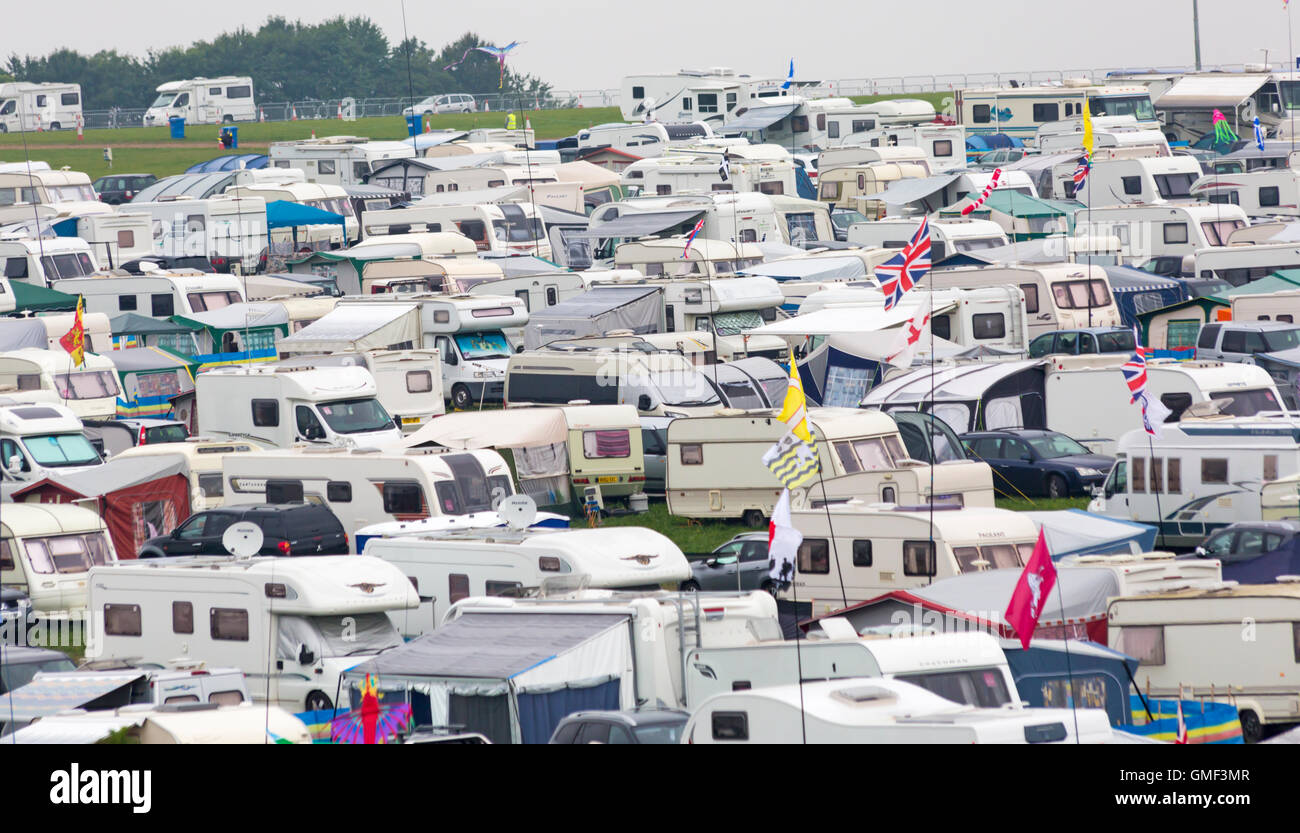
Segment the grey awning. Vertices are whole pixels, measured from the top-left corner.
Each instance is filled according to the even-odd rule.
[[[7,723],[12,716],[12,723],[21,724],[64,710],[85,707],[126,686],[130,686],[145,675],[141,670],[122,672],[71,672],[39,673],[33,681],[0,697],[0,709]],[[124,701],[112,705],[125,705]]]
[[[278,349],[285,352],[304,353],[352,352],[371,349],[383,349],[408,342],[418,343],[420,338],[418,304],[380,302],[364,303],[342,304],[297,332],[280,339],[277,344]]]
[[[792,104],[784,104],[752,107],[748,109],[740,116],[725,123],[718,131],[723,134],[761,130],[766,128],[790,114],[800,105],[796,102]]]
[[[879,194],[871,198],[885,202],[888,205],[900,206],[923,199],[943,189],[961,176],[963,172],[954,174],[945,174],[921,178],[904,179],[896,181]]]
[[[859,257],[805,257],[768,262],[741,270],[739,274],[771,277],[777,281],[798,280],[848,280],[865,277],[867,273],[864,261]]]
[[[684,211],[627,214],[606,222],[590,226],[588,230],[572,236],[595,238],[635,238],[656,234],[695,218],[704,213],[703,208]]]

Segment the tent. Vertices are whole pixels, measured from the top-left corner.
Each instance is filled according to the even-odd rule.
[[[118,373],[120,390],[117,401],[117,415],[124,417],[165,417],[171,410],[170,397],[194,390],[195,364],[157,347],[139,347],[113,350],[103,354],[112,361]]]
[[[20,280],[10,280],[9,285],[13,291],[15,307],[11,314],[20,314],[26,312],[75,311],[77,304],[77,296],[68,294]]]
[[[190,327],[195,331],[199,352],[190,358],[200,371],[224,365],[276,360],[276,338],[288,333],[288,315],[283,305],[275,302],[240,302],[212,310],[171,317],[174,322]]]
[[[991,191],[981,208],[988,211],[991,219],[999,224],[1012,242],[1022,242],[1070,232],[1073,226],[1073,214],[1062,207],[1009,188],[1002,188]]]
[[[1133,717],[1128,695],[1140,662],[1127,655],[1091,641],[1042,639],[1035,638],[1025,650],[1018,640],[1004,640],[1002,645],[1020,698],[1032,708],[1104,708],[1112,725],[1118,727],[1132,725]]]
[[[1044,530],[1048,547],[1054,560],[1074,556],[1150,552],[1154,548],[1157,529],[1153,526],[1101,516],[1077,509],[1054,511],[1032,511],[1022,513]]]
[[[340,305],[320,318],[295,333],[279,339],[277,349],[283,353],[311,353],[356,352],[372,349],[398,348],[402,344],[408,348],[421,343],[419,305],[415,303],[358,303]]]
[[[470,610],[431,633],[385,652],[344,672],[347,684],[355,690],[368,674],[378,676],[381,693],[410,702],[415,724],[459,725],[469,732],[480,732],[495,743],[545,743],[563,717],[580,710],[633,708],[635,699],[630,623],[627,614],[547,612],[481,612]]]
[[[531,314],[525,328],[525,348],[531,350],[556,341],[593,335],[603,335],[614,330],[630,330],[634,335],[661,332],[664,313],[661,288],[650,286],[607,286],[589,290]]]
[[[283,228],[295,228],[310,225],[338,224],[342,226],[345,240],[347,235],[346,219],[343,215],[300,203],[282,200],[276,200],[266,203],[267,221],[268,229]]]
[[[179,356],[188,358],[199,353],[198,346],[194,333],[196,328],[168,320],[161,320],[129,311],[110,319],[110,329],[114,349],[150,347],[159,347]]]
[[[992,430],[1008,426],[1045,428],[1045,363],[1038,360],[1018,360],[925,367],[884,381],[867,394],[865,406],[886,409],[908,406],[931,412],[951,426],[959,434],[977,430]]]
[[[0,696],[0,722],[25,725],[46,716],[70,709],[110,709],[131,704],[132,690],[137,684],[143,684],[147,675],[141,669],[118,672],[74,672],[40,673],[28,684]]]
[[[1237,708],[1230,704],[1197,699],[1180,701],[1189,744],[1244,744]],[[1138,694],[1131,694],[1128,699],[1132,718],[1130,723],[1122,727],[1125,732],[1171,743],[1177,738],[1179,700],[1146,698]]]
[[[95,499],[96,510],[104,521],[119,559],[135,558],[145,540],[170,532],[190,515],[191,509],[187,459],[181,455],[166,454],[131,458],[120,458],[67,475],[49,475],[38,481],[5,485],[5,500],[62,503]]]
[[[247,176],[238,171],[214,171],[201,173],[187,173],[165,177],[150,185],[138,193],[133,201],[138,203],[162,201],[179,197],[190,197],[196,199],[203,199],[223,194],[226,189],[246,180]]]
[[[1183,283],[1177,280],[1157,276],[1139,269],[1125,266],[1108,265],[1103,267],[1111,284],[1112,294],[1120,312],[1123,326],[1136,327],[1139,314],[1169,306],[1188,299],[1190,295]]]

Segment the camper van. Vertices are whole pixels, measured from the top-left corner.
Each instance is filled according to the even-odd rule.
[[[85,618],[88,605],[87,574],[91,567],[116,562],[116,557],[104,521],[91,509],[64,503],[21,503],[6,503],[0,525],[0,585],[24,591],[31,600],[33,611],[43,618]]]
[[[49,473],[74,473],[102,463],[101,457],[83,433],[83,424],[71,408],[53,401],[28,403],[13,402],[11,397],[6,397],[4,404],[0,404],[0,467],[4,479],[38,481]]]
[[[143,122],[146,127],[167,124],[171,118],[184,118],[187,124],[216,124],[240,121],[256,121],[258,114],[254,99],[251,77],[224,76],[217,78],[200,78],[169,82],[159,85],[156,90],[159,94],[144,114]]]
[[[662,584],[674,584],[690,576],[690,568],[680,549],[672,541],[652,529],[611,527],[595,529],[553,530],[528,529],[517,531],[498,528],[396,538],[373,538],[366,543],[365,554],[391,562],[407,575],[424,599],[419,610],[391,616],[403,636],[411,639],[433,630],[440,615],[461,599],[473,596],[508,596],[544,586],[548,579],[570,580],[582,575],[586,588],[658,590]]]
[[[475,243],[478,251],[501,255],[533,255],[545,259],[551,257],[551,249],[539,211],[530,202],[492,203],[455,205],[415,203],[406,208],[363,212],[361,223],[365,236],[380,235],[398,235],[408,232],[435,232],[458,231]]]
[[[1031,86],[965,89],[957,91],[956,106],[959,121],[971,135],[985,135],[1001,133],[1032,141],[1043,124],[1082,116],[1085,105],[1092,117],[1132,115],[1137,121],[1138,126],[1147,129],[1160,129],[1150,95],[1145,86],[1108,86],[1094,85],[1086,79],[1066,79],[1061,86]]]
[[[415,157],[415,149],[410,143],[397,141],[373,141],[363,137],[341,135],[291,141],[271,142],[268,151],[269,165],[275,168],[295,168],[303,171],[307,182],[351,186],[363,185],[376,165],[394,159]]]
[[[808,414],[809,428],[817,445],[821,468],[820,480],[808,488],[819,500],[836,501],[842,496],[867,496],[889,503],[941,503],[962,506],[992,506],[992,474],[983,463],[946,464],[934,467],[911,460],[903,444],[895,420],[880,412],[845,408],[811,408]],[[772,511],[782,491],[780,483],[762,461],[762,457],[789,429],[777,419],[775,411],[730,411],[672,421],[667,430],[667,502],[671,514],[688,517],[741,518],[751,527],[760,527]],[[852,482],[836,483],[836,478],[852,476]]]
[[[1226,583],[1220,587],[1174,590],[1110,599],[1108,609],[1110,646],[1140,661],[1134,683],[1140,691],[1155,697],[1206,700],[1228,703],[1237,709],[1243,739],[1250,744],[1261,739],[1264,725],[1293,724],[1300,719],[1300,601],[1300,585],[1292,580],[1268,585],[1240,585]]]
[[[597,125],[579,131],[576,136],[579,153],[601,148],[609,148],[625,152],[640,158],[647,158],[662,155],[670,145],[688,144],[698,139],[709,139],[715,136],[708,122],[697,121],[683,124],[663,124],[658,122],[632,123],[609,123]]]
[[[1289,167],[1278,169],[1262,169],[1247,173],[1239,173],[1223,176],[1216,173],[1202,177],[1193,182],[1190,190],[1193,197],[1213,204],[1240,206],[1250,217],[1293,216],[1300,215],[1300,171]]]
[[[288,364],[318,368],[343,367],[365,367],[374,378],[379,403],[397,420],[404,434],[410,434],[445,411],[440,355],[436,349],[411,349],[398,350],[369,350],[351,353],[336,353],[325,355],[295,355]]]
[[[1100,496],[1094,498],[1089,510],[1098,514],[1157,525],[1166,546],[1188,547],[1198,545],[1207,535],[1231,523],[1261,520],[1261,489],[1264,484],[1300,473],[1299,418],[1279,415],[1190,419],[1164,425],[1157,437],[1151,437],[1139,429],[1120,436],[1116,452],[1117,459]]]
[[[169,258],[206,257],[216,272],[232,272],[236,263],[245,274],[264,270],[267,266],[268,236],[266,201],[280,198],[268,195],[239,196],[223,195],[203,199],[181,198],[159,202],[131,202],[131,211],[147,213],[152,219],[152,253]]]
[[[1141,149],[1140,155],[1166,157],[1171,155],[1167,139],[1158,129],[1140,128],[1136,117],[1130,115],[1094,117],[1090,119],[1093,132],[1094,159],[1112,158],[1108,151],[1124,149],[1129,150]],[[1038,127],[1035,146],[1042,155],[1072,152],[1080,153],[1083,147],[1082,143],[1084,130],[1083,120],[1081,116],[1043,124]]]
[[[929,222],[931,238],[931,260],[936,262],[952,255],[1000,247],[1008,244],[1006,235],[998,224],[989,220],[938,217]],[[848,229],[848,242],[857,246],[903,249],[919,227],[920,218],[892,218],[853,224]]]
[[[401,438],[401,431],[376,398],[375,378],[364,367],[318,368],[290,365],[256,365],[215,368],[199,375],[196,381],[196,404],[199,435],[244,439],[283,448],[298,442],[327,443],[360,448]]]
[[[246,301],[238,277],[187,270],[168,273],[154,272],[147,275],[104,274],[62,281],[58,285],[59,291],[82,296],[86,312],[105,314],[111,318],[129,312],[164,320],[174,315],[190,315],[219,309]]]
[[[53,287],[58,280],[88,276],[99,270],[99,265],[89,244],[80,238],[67,237],[50,239],[24,238],[0,239],[0,272],[10,281],[19,281],[45,287]]]
[[[222,470],[222,462],[226,455],[240,454],[261,449],[250,442],[232,441],[217,441],[202,437],[190,437],[183,442],[151,443],[133,446],[118,453],[113,459],[126,459],[167,455],[178,455],[185,460],[186,475],[190,483],[190,501],[192,512],[199,512],[225,506]]]
[[[923,281],[936,290],[977,288],[1003,284],[1017,286],[1023,291],[1029,324],[1029,338],[1057,330],[1120,325],[1120,314],[1111,293],[1108,276],[1102,266],[1061,263],[1014,267],[964,267],[931,271]]]
[[[454,232],[420,232],[370,236],[350,248],[336,251],[318,251],[292,261],[286,266],[291,274],[310,275],[332,279],[345,295],[373,295],[439,292],[459,295],[479,283],[499,279],[503,273],[497,264],[478,258],[476,245],[464,235]]]
[[[81,89],[78,83],[42,83],[12,82],[0,84],[0,133],[68,129],[74,129],[81,123],[82,111]]]
[[[258,503],[312,502],[325,504],[339,518],[355,552],[355,531],[377,523],[417,520],[433,516],[460,515],[491,510],[504,498],[514,493],[509,467],[499,453],[487,449],[456,451],[444,448],[379,449],[318,446],[226,455],[222,458],[225,506]]]
[[[710,194],[669,197],[637,197],[603,205],[591,212],[591,225],[585,237],[613,242],[645,237],[648,228],[655,227],[654,234],[689,234],[700,217],[705,221],[697,237],[743,243],[779,242],[797,245],[816,240],[833,240],[834,232],[830,223],[829,208],[825,204],[792,196],[772,196],[756,193],[715,192]],[[601,236],[602,225],[612,222],[608,238]],[[601,246],[595,256],[602,259],[610,256]]]
[[[417,607],[418,593],[397,567],[375,558],[322,556],[233,558],[197,556],[129,561],[93,568],[90,574],[90,605],[99,638],[86,652],[101,659],[128,658],[159,664],[179,658],[200,659],[212,665],[264,670],[247,676],[253,701],[274,703],[295,712],[348,706],[346,688],[340,693],[339,676],[343,670],[403,642],[387,615]]]
[[[1120,252],[1126,263],[1138,263],[1157,256],[1180,257],[1194,254],[1201,249],[1228,245],[1229,234],[1250,224],[1247,216],[1239,206],[1197,204],[1165,205],[1123,205],[1077,209],[1075,216],[1075,235],[1117,238],[1121,246]]]
[[[23,222],[41,217],[65,216],[77,216],[94,213],[114,214],[113,206],[100,202],[88,175],[83,172],[65,169],[53,170],[34,165],[16,170],[11,167],[0,173],[0,220],[7,222]]]
[[[1180,201],[1193,202],[1196,198],[1191,191],[1192,184],[1203,176],[1198,160],[1187,156],[1171,156],[1130,159],[1095,159],[1081,189],[1074,194],[1075,200],[1093,207],[1132,204],[1154,205]]]
[[[757,192],[769,195],[783,195],[797,196],[795,166],[788,154],[764,153],[760,149],[775,147],[770,145],[755,145],[743,150],[739,147],[712,149],[694,147],[678,149],[663,156],[639,160],[623,170],[620,176],[621,182],[629,194],[652,196],[708,193],[716,191]],[[723,167],[724,157],[728,164]]]
[[[24,348],[0,353],[0,388],[11,385],[14,392],[5,395],[19,400],[60,401],[80,419],[111,419],[117,415],[117,398],[121,392],[115,366],[107,356],[85,352],[83,365],[75,366],[69,353],[61,349]]]
[[[675,73],[632,75],[623,78],[620,89],[619,104],[622,116],[630,121],[661,122],[668,124],[688,124],[699,120],[715,126],[720,125],[735,113],[738,107],[749,107],[764,103],[779,103],[789,92],[780,88],[780,81],[755,78],[726,67],[713,67],[706,69],[683,69]]]

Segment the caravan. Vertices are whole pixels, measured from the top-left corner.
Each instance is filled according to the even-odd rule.
[[[1009,242],[1001,227],[990,220],[939,217],[929,220],[932,261],[937,262],[950,256],[1006,246]],[[864,247],[879,247],[902,250],[920,226],[920,220],[912,218],[890,218],[850,225],[848,232],[848,243]]]
[[[457,199],[466,198],[467,204],[446,204],[445,200],[432,202],[419,201],[408,207],[364,212],[361,219],[364,235],[400,235],[407,232],[440,232],[457,231],[475,243],[478,251],[502,256],[517,255],[533,255],[543,258],[551,257],[551,250],[540,212],[530,202],[512,202],[497,204],[489,202],[469,202],[469,193],[454,192]]]
[[[121,393],[116,368],[111,359],[104,355],[86,352],[82,366],[75,366],[69,353],[62,349],[24,348],[0,353],[0,388],[11,386],[10,399],[45,402],[60,401],[80,419],[112,419],[117,414],[117,398]]]
[[[648,158],[662,155],[670,145],[690,144],[698,139],[712,139],[715,135],[707,122],[697,121],[686,124],[665,124],[653,122],[635,124],[621,123],[611,123],[596,125],[579,131],[576,136],[578,151],[580,155],[592,150],[607,148],[619,150],[640,158]]]
[[[45,83],[11,82],[0,84],[0,133],[17,132],[35,132],[43,130],[76,129],[81,125],[82,111],[81,86],[75,83]]]
[[[200,199],[186,197],[157,202],[132,201],[130,211],[147,213],[152,219],[152,253],[167,258],[206,258],[216,272],[233,272],[235,263],[246,274],[264,270],[267,266],[268,246],[268,233],[266,201],[278,197],[224,195]]]
[[[378,402],[397,420],[404,434],[413,433],[429,421],[445,412],[440,356],[437,350],[412,348],[400,350],[373,349],[348,353],[341,352],[323,355],[295,355],[288,364],[318,368],[343,367],[365,367],[375,379]]]
[[[1196,197],[1192,192],[1193,183],[1200,179],[1203,173],[1199,161],[1189,156],[1170,156],[1124,159],[1095,158],[1081,189],[1074,194],[1075,201],[1094,207],[1134,204],[1155,205],[1177,202],[1195,202]]]
[[[987,135],[1000,133],[1028,140],[1034,140],[1041,125],[1082,116],[1085,105],[1092,117],[1132,115],[1143,129],[1160,129],[1150,95],[1144,86],[1096,86],[1086,79],[1067,79],[1059,86],[1031,86],[965,89],[957,91],[956,106],[959,121],[971,135]]]
[[[516,353],[508,361],[504,396],[507,407],[524,404],[542,405],[590,404],[597,405],[634,404],[642,416],[683,416],[691,413],[710,412],[721,404],[718,396],[696,367],[681,354],[659,351],[648,344],[645,349],[625,345],[584,345],[580,339],[556,344],[546,349]]]
[[[148,443],[125,449],[114,456],[113,460],[170,455],[178,455],[185,460],[186,476],[190,483],[190,496],[191,508],[194,513],[225,506],[222,470],[222,462],[226,456],[258,450],[258,446],[248,442],[234,441],[216,441],[202,437],[191,437],[182,442]]]
[[[121,272],[60,281],[58,285],[59,291],[83,297],[85,312],[105,314],[111,318],[129,312],[164,320],[174,315],[191,315],[224,308],[245,301],[240,279],[233,276],[199,272],[192,270],[179,270],[172,272],[152,272],[138,276],[130,275]]]
[[[1246,173],[1238,173],[1222,176],[1216,173],[1202,177],[1193,182],[1190,190],[1193,197],[1213,204],[1240,206],[1249,217],[1300,216],[1300,171],[1290,167],[1279,169],[1264,169]]]
[[[1109,279],[1103,267],[1095,265],[1061,263],[1019,266],[964,267],[934,270],[923,280],[936,290],[981,288],[997,285],[1011,285],[1023,290],[1029,325],[1029,338],[1057,330],[1121,325],[1120,315],[1110,290]]]
[[[163,83],[157,87],[158,96],[144,113],[143,122],[146,127],[167,124],[171,118],[184,118],[187,124],[226,124],[238,121],[256,121],[258,114],[254,101],[252,81],[250,77],[224,76],[216,78],[201,78]]]
[[[372,141],[364,137],[350,136],[329,136],[321,138],[271,142],[268,150],[269,165],[274,168],[295,168],[303,171],[307,183],[326,183],[343,186],[358,186],[364,184],[372,171],[380,164],[393,159],[414,158],[415,150],[410,143],[397,141]]]
[[[37,238],[0,239],[0,273],[8,280],[52,288],[60,280],[91,275],[100,269],[89,244],[78,237],[49,239]]]
[[[1249,225],[1248,217],[1239,206],[1199,204],[1164,204],[1160,205],[1118,205],[1077,209],[1075,213],[1075,236],[1098,239],[1113,238],[1119,241],[1121,255],[1126,263],[1138,263],[1160,257],[1185,257],[1203,249],[1226,246],[1232,233]]]
[[[85,618],[88,603],[87,574],[93,566],[114,563],[116,558],[105,523],[95,511],[70,503],[6,503],[0,523],[0,584],[24,591],[31,600],[33,610],[43,618]]]

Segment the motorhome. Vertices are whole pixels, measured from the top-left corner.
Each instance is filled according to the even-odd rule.
[[[883,163],[913,163],[920,166],[926,172],[922,175],[927,176],[932,173],[926,155],[920,148],[905,146],[863,146],[856,145],[825,149],[818,154],[816,167],[820,178],[821,172],[845,167],[868,166]]]
[[[420,536],[370,539],[364,553],[391,562],[404,572],[422,595],[421,608],[391,616],[404,637],[413,638],[434,630],[440,614],[462,599],[474,596],[509,596],[544,586],[549,580],[584,579],[584,587],[595,588],[657,590],[661,584],[674,584],[690,577],[690,567],[680,549],[672,541],[654,530],[635,527],[556,530],[528,529],[517,531],[504,529],[468,530]]]
[[[436,204],[419,201],[406,208],[364,212],[361,221],[365,236],[378,235],[396,235],[408,232],[434,232],[457,231],[474,242],[478,251],[502,255],[533,255],[543,258],[551,257],[551,249],[540,213],[530,202],[447,204]]]
[[[219,309],[245,301],[240,279],[234,276],[199,272],[192,270],[179,270],[166,273],[154,272],[147,275],[103,274],[59,281],[59,291],[81,296],[87,312],[104,314],[111,317],[130,312],[165,320],[174,315],[189,315]]]
[[[621,183],[629,194],[651,196],[710,193],[716,191],[755,192],[771,195],[798,195],[794,166],[788,154],[763,153],[755,150],[774,146],[758,145],[747,148],[707,148],[696,146],[678,149],[662,156],[637,161],[625,168],[620,175]]]
[[[654,122],[632,124],[624,123],[609,123],[597,125],[579,131],[576,136],[579,153],[600,148],[611,148],[627,152],[641,158],[660,156],[672,144],[687,144],[699,138],[711,139],[715,135],[707,122],[698,121],[685,124],[665,124]]]
[[[1008,245],[1006,234],[998,224],[990,220],[938,217],[929,221],[932,262],[938,262],[951,255],[974,252]],[[848,232],[848,242],[857,246],[902,249],[907,245],[919,226],[920,218],[891,218],[850,225]]]
[[[82,111],[81,86],[75,83],[45,83],[11,82],[0,84],[0,133],[15,132],[38,132],[44,130],[73,129],[81,125]]]
[[[789,430],[772,411],[733,411],[672,421],[667,432],[667,502],[671,514],[688,517],[739,518],[756,528],[769,518],[782,490],[781,484],[762,461],[763,455]],[[992,506],[992,475],[983,463],[949,464],[934,467],[911,460],[902,442],[895,420],[880,412],[843,408],[812,408],[807,417],[817,447],[821,470],[819,483],[808,488],[822,499],[835,500],[848,489],[855,495],[870,495],[884,502],[906,504],[935,502],[963,506]],[[852,475],[852,484],[835,484],[835,478]]]
[[[1111,86],[1095,85],[1086,79],[1066,79],[1061,85],[963,89],[956,92],[956,106],[958,120],[972,136],[1001,133],[1027,140],[1035,140],[1039,127],[1044,124],[1082,116],[1085,105],[1092,117],[1132,115],[1143,129],[1160,129],[1148,88],[1139,85]]]
[[[199,78],[163,83],[156,88],[158,95],[143,115],[143,124],[147,126],[167,124],[171,118],[184,118],[187,124],[215,124],[257,120],[258,114],[254,99],[251,77],[224,76],[216,78]]]
[[[75,365],[69,353],[62,349],[24,348],[0,353],[0,387],[13,386],[6,396],[23,401],[60,401],[79,418],[110,419],[116,415],[118,397],[121,392],[114,363],[107,356],[86,352],[81,366]]]
[[[330,314],[284,339],[277,345],[282,353],[321,353],[375,349],[437,348],[443,364],[442,390],[456,408],[467,409],[476,403],[501,401],[507,360],[513,354],[504,330],[522,327],[529,318],[523,303],[518,297],[485,296],[383,295],[343,300]]]
[[[1262,520],[1261,489],[1267,483],[1300,474],[1300,446],[1295,439],[1300,428],[1300,418],[1276,415],[1234,417],[1190,418],[1164,425],[1154,438],[1137,429],[1119,437],[1115,463],[1100,496],[1094,498],[1089,510],[1107,516],[1157,525],[1166,546],[1190,547],[1199,544],[1209,534],[1233,522]]]
[[[269,205],[274,202],[292,202],[316,208],[342,217],[342,222],[310,223],[302,226],[279,228],[270,233],[270,241],[295,251],[343,248],[361,238],[360,228],[347,192],[342,186],[325,183],[307,183],[299,172],[276,169],[271,171],[256,171],[252,182],[228,187],[225,196],[241,198],[260,197]],[[289,178],[290,172],[298,175]]]
[[[90,244],[79,238],[14,238],[0,240],[0,271],[9,281],[19,281],[45,287],[51,287],[60,280],[88,276],[100,269]]]
[[[133,201],[129,210],[147,213],[152,219],[152,253],[169,258],[196,257],[207,258],[213,269],[219,272],[231,272],[236,263],[245,274],[266,269],[269,242],[266,206],[268,200],[281,198],[267,194],[242,196],[224,195],[198,199],[188,197],[156,202]]]
[[[834,236],[827,205],[819,202],[788,196],[772,196],[755,193],[718,193],[669,197],[637,197],[601,206],[592,212],[590,229],[582,236],[598,241],[608,241],[608,246],[597,246],[594,258],[609,258],[613,243],[644,237],[648,234],[669,235],[689,234],[701,217],[705,223],[697,236],[709,239],[746,243],[779,242],[797,245],[816,240],[831,240]]]
[[[1134,682],[1139,690],[1155,697],[1204,700],[1227,703],[1236,708],[1244,741],[1251,743],[1261,739],[1264,726],[1292,725],[1300,719],[1300,623],[1300,586],[1292,579],[1267,585],[1238,585],[1234,582],[1211,588],[1173,590],[1111,599],[1108,605],[1110,646],[1140,661]]]
[[[1128,159],[1094,159],[1087,177],[1073,197],[1077,201],[1093,207],[1133,204],[1156,205],[1179,201],[1194,202],[1196,198],[1191,191],[1192,184],[1203,176],[1198,160],[1185,156],[1171,156]]]
[[[1005,284],[1019,287],[1024,293],[1030,338],[1055,330],[1102,326],[1120,326],[1120,315],[1111,293],[1108,276],[1101,266],[1093,265],[1060,263],[1027,265],[1018,267],[963,267],[933,270],[922,281],[937,290],[978,288]]]
[[[507,277],[478,283],[468,289],[468,294],[472,296],[513,296],[519,299],[530,314],[555,305],[587,290],[594,278],[623,278],[636,279],[644,276],[633,270],[625,270],[621,272],[595,270],[584,272],[559,271]],[[522,341],[522,334],[515,342]]]
[[[197,556],[129,561],[93,568],[90,573],[90,604],[97,638],[87,652],[100,659],[129,658],[158,665],[179,658],[200,659],[212,665],[264,670],[246,677],[253,701],[274,703],[295,712],[347,706],[348,698],[338,679],[343,670],[403,642],[387,615],[418,606],[418,593],[398,568],[380,559],[358,556],[344,558],[327,556],[233,558]]]
[[[269,166],[277,168],[295,168],[303,171],[307,182],[352,186],[364,184],[376,165],[394,159],[415,157],[415,149],[410,143],[398,141],[372,141],[364,137],[339,135],[293,141],[271,142],[268,150]]]
[[[196,380],[197,423],[200,435],[250,440],[271,446],[288,447],[300,441],[362,447],[401,438],[401,431],[376,398],[375,378],[363,366],[321,369],[287,364],[219,367],[200,374]]]
[[[1193,197],[1213,204],[1240,206],[1245,213],[1254,218],[1300,215],[1300,171],[1287,167],[1279,169],[1262,169],[1247,173],[1237,173],[1228,175],[1210,174],[1197,179],[1189,189]]]
[[[1263,243],[1249,246],[1220,246],[1197,251],[1194,260],[1194,269],[1196,277],[1221,279],[1237,287],[1281,271],[1300,268],[1300,245],[1293,243]]]
[[[225,506],[259,503],[311,502],[325,504],[339,518],[355,552],[355,531],[373,524],[488,511],[514,492],[509,468],[499,453],[485,449],[458,451],[442,448],[376,449],[319,446],[224,455],[222,462]]]
[[[345,295],[403,294],[433,292],[460,294],[481,282],[499,279],[503,273],[498,265],[478,258],[475,243],[457,231],[442,232],[415,232],[374,235],[347,249],[329,252],[314,252],[286,264],[290,273],[331,278]]]
[[[259,446],[249,442],[239,441],[218,441],[203,437],[191,437],[183,442],[149,443],[134,446],[119,452],[113,459],[127,459],[165,455],[177,455],[185,460],[186,475],[190,483],[190,503],[193,513],[225,506],[222,467],[223,459],[227,456],[259,450]]]
[[[442,363],[437,349],[409,349],[399,350],[374,349],[350,353],[335,353],[324,355],[294,355],[288,364],[318,368],[341,367],[364,367],[372,374],[376,387],[376,399],[398,422],[404,434],[409,434],[445,412],[444,396],[442,388]]]
[[[961,125],[929,124],[913,125],[882,127],[844,136],[835,146],[847,148],[854,147],[889,147],[914,148],[919,150],[933,172],[966,168],[966,128]]]
[[[70,503],[6,503],[0,525],[0,586],[22,590],[30,598],[33,611],[43,618],[85,618],[88,606],[87,572],[94,566],[113,563],[117,559],[105,523],[95,511]]]
[[[706,69],[683,69],[675,73],[632,75],[623,77],[620,90],[619,105],[623,117],[631,121],[655,121],[674,124],[702,121],[716,126],[722,124],[740,107],[750,107],[767,103],[778,103],[789,94],[779,80],[756,78],[728,67],[714,67]]]
[[[1083,237],[1115,237],[1120,243],[1120,254],[1126,263],[1138,263],[1154,257],[1183,257],[1211,247],[1226,246],[1232,232],[1249,226],[1249,220],[1240,206],[1197,204],[1164,204],[1160,205],[1116,205],[1077,209],[1075,213],[1075,235]]]
[[[73,473],[102,463],[101,457],[83,433],[83,424],[70,407],[53,401],[27,403],[15,402],[12,397],[6,397],[0,407],[0,472],[5,480],[39,481],[48,474]]]
[[[732,274],[763,262],[762,250],[754,243],[738,243],[697,237],[687,245],[685,239],[677,237],[673,238],[649,239],[622,243],[615,249],[613,263],[614,269],[634,269],[649,278],[685,278],[704,280]]]
[[[505,383],[505,401],[508,406],[524,404],[563,405],[584,399],[587,404],[633,404],[642,415],[680,416],[695,412],[709,412],[720,405],[718,396],[692,363],[680,354],[624,348],[585,347],[576,341],[556,344],[546,349],[516,353],[509,358]]]

